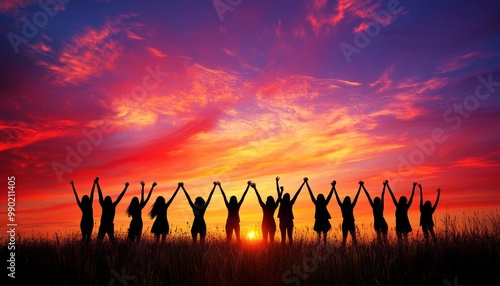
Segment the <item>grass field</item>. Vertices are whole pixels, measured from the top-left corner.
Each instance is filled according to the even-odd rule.
[[[277,233],[275,246],[264,246],[258,241],[248,241],[226,245],[221,233],[209,234],[205,245],[193,245],[185,232],[168,238],[166,244],[157,244],[148,237],[137,243],[129,242],[119,233],[119,239],[113,243],[106,241],[82,244],[77,234],[63,238],[19,237],[16,243],[16,278],[6,280],[11,286],[34,279],[38,283],[26,285],[288,285],[500,285],[500,215],[481,218],[473,217],[460,224],[455,218],[445,217],[441,223],[446,227],[438,231],[439,239],[436,244],[424,242],[416,229],[407,244],[400,245],[391,239],[390,244],[385,246],[378,245],[370,238],[361,236],[358,246],[354,247],[349,243],[345,249],[341,247],[338,232],[332,231],[328,245],[320,244],[306,230],[296,231],[297,238],[293,246],[281,246]],[[2,250],[3,258],[8,256],[4,240]]]

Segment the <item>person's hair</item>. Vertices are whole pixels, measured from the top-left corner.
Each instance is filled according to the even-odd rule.
[[[110,205],[112,204],[112,200],[110,196],[106,196],[104,200],[104,202],[106,205]]]
[[[201,205],[205,204],[205,201],[202,197],[198,196],[200,197],[196,197],[194,204],[197,205]]]
[[[424,203],[423,207],[424,205],[424,208],[431,209],[432,209],[432,203],[428,200]]]
[[[291,202],[290,201],[290,195],[291,194],[288,193],[284,194],[284,195],[282,199],[283,203]]]
[[[374,202],[375,205],[380,205],[381,203],[381,199],[379,197],[375,197],[373,202]]]
[[[326,200],[323,194],[318,194],[317,198],[317,202],[321,204],[323,204],[327,201]]]
[[[231,196],[229,201],[229,205],[233,206],[238,204],[236,196]]]
[[[154,204],[153,204],[149,213],[149,217],[152,219],[159,215],[161,212],[166,207],[165,200],[163,196],[158,196]]]
[[[346,196],[343,201],[343,204],[351,204],[351,200],[350,196]]]
[[[272,204],[275,204],[275,201],[273,197],[272,196],[268,196],[266,201],[266,205],[268,205],[268,206]]]
[[[408,200],[406,196],[401,196],[399,200],[399,204],[406,204]]]
[[[88,195],[85,195],[83,196],[81,201],[82,205],[86,205],[90,204],[90,199]]]
[[[140,205],[139,200],[137,197],[133,197],[126,211],[127,216],[130,217],[134,214],[139,212],[140,210]]]

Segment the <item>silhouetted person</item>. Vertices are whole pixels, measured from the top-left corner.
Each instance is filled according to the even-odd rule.
[[[262,208],[263,212],[262,228],[263,242],[267,243],[268,239],[272,245],[274,242],[274,238],[276,230],[276,224],[274,218],[274,214],[279,205],[281,201],[281,197],[282,193],[278,188],[277,190],[278,194],[278,198],[276,202],[272,196],[268,196],[265,204],[264,204],[254,182],[251,185],[255,192],[257,196],[259,203]],[[280,179],[276,177],[277,181]]]
[[[373,210],[374,222],[374,228],[376,232],[378,242],[386,244],[387,243],[388,225],[383,215],[384,207],[384,196],[388,181],[387,180],[383,182],[383,188],[381,198],[375,197],[373,202],[363,183],[361,186],[363,189]]]
[[[238,203],[236,196],[231,196],[229,201],[228,201],[220,183],[218,183],[226,206],[228,211],[228,215],[225,228],[226,232],[226,238],[228,243],[231,242],[232,236],[234,230],[237,241],[240,242],[240,222],[239,211],[242,204],[246,195],[251,184],[251,181],[247,181],[247,186],[242,196],[240,201]]]
[[[128,181],[125,183],[125,187],[114,203],[110,196],[106,196],[103,200],[102,192],[98,181],[96,182],[99,196],[99,202],[102,208],[101,221],[98,233],[98,239],[102,240],[107,233],[110,240],[114,240],[114,219],[116,211],[116,205],[120,202],[126,191],[129,185]]]
[[[164,243],[166,238],[166,235],[169,234],[169,224],[167,218],[167,212],[168,208],[174,199],[177,194],[179,189],[184,184],[179,181],[178,186],[169,201],[165,203],[165,198],[162,196],[158,196],[154,204],[153,204],[149,213],[149,217],[152,219],[155,219],[152,226],[151,231],[154,235],[156,242],[158,242],[161,234],[161,242]]]
[[[194,220],[192,225],[191,232],[193,243],[196,243],[198,233],[200,236],[200,243],[203,244],[206,236],[206,224],[204,219],[204,215],[209,204],[212,196],[217,185],[221,183],[218,182],[213,182],[214,185],[212,189],[206,202],[202,197],[196,197],[194,204],[190,197],[182,184],[181,186],[187,198],[189,203],[192,208],[194,216]]]
[[[415,188],[418,183],[414,182],[410,199],[409,198],[409,202],[405,196],[401,196],[398,203],[388,183],[386,184],[393,201],[396,207],[396,213],[395,211],[396,221],[396,233],[399,241],[401,242],[403,238],[406,242],[408,238],[408,233],[412,231],[412,228],[408,216],[408,211],[412,203],[414,194]]]
[[[85,195],[83,196],[81,202],[78,196],[74,184],[73,180],[70,181],[77,203],[82,212],[82,216],[80,224],[80,228],[82,233],[82,242],[86,242],[90,241],[93,227],[94,226],[93,211],[92,205],[93,201],[94,192],[96,183],[98,181],[98,177],[94,181],[91,191],[90,196]]]
[[[439,187],[437,190],[438,194],[434,205],[433,207],[428,199],[424,204],[423,201],[423,196],[421,184],[417,184],[420,190],[420,210],[421,214],[420,219],[420,225],[423,231],[425,240],[428,242],[429,238],[429,233],[430,233],[434,242],[436,242],[436,238],[434,230],[434,224],[432,216],[436,209],[439,201],[441,191]]]
[[[282,198],[278,212],[278,217],[280,221],[279,228],[280,226],[281,240],[282,245],[285,245],[287,235],[290,245],[293,244],[293,232],[294,222],[293,224],[294,217],[292,208],[296,200],[304,185],[308,179],[304,177],[304,180],[300,187],[295,194],[292,200],[290,200],[290,193],[285,193]],[[276,185],[278,192],[280,188],[279,181],[279,176],[276,179]],[[285,187],[281,186],[281,193],[284,193],[284,188]]]
[[[154,188],[157,184],[156,182],[153,183],[151,188],[145,200],[144,197],[144,190],[145,184],[143,180],[140,183],[142,187],[141,194],[141,198],[140,202],[137,197],[133,197],[130,204],[127,209],[126,213],[128,217],[132,217],[128,231],[128,239],[132,240],[132,241],[136,239],[140,240],[142,232],[143,225],[142,216],[142,210],[145,206],[149,200],[151,195]]]
[[[315,206],[315,216],[314,231],[316,231],[318,235],[318,242],[322,241],[321,240],[321,233],[323,233],[323,240],[325,244],[327,237],[327,232],[331,229],[331,225],[329,221],[332,218],[327,208],[327,206],[330,201],[333,194],[334,186],[334,182],[331,183],[332,187],[326,199],[323,194],[318,194],[317,199],[315,199],[307,180],[306,181],[306,185],[308,189],[311,199]]]
[[[353,211],[358,199],[360,193],[361,187],[362,182],[360,181],[360,185],[357,192],[353,202],[351,202],[350,196],[346,196],[342,203],[338,195],[335,187],[336,185],[336,181],[333,181],[332,184],[335,195],[339,206],[340,206],[343,218],[342,226],[343,244],[345,247],[348,234],[349,232],[351,235],[353,244],[356,245],[355,221]]]

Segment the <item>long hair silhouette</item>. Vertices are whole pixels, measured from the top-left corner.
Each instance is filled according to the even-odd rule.
[[[438,187],[437,191],[437,197],[434,205],[428,200],[423,204],[423,193],[421,184],[417,184],[420,190],[420,214],[421,212],[420,221],[420,225],[424,234],[424,238],[428,243],[429,239],[429,233],[435,243],[436,241],[436,236],[434,230],[434,223],[432,217],[437,207],[440,197],[441,190]]]
[[[327,236],[327,232],[331,229],[331,225],[329,221],[331,219],[331,215],[328,211],[327,206],[330,201],[333,194],[334,186],[334,181],[331,183],[332,187],[326,199],[323,194],[318,194],[317,198],[315,198],[307,180],[306,185],[312,201],[315,206],[315,221],[313,229],[317,232],[318,236],[318,241],[322,240],[321,239],[321,235],[323,232],[323,240],[326,244]]]
[[[107,196],[103,199],[102,191],[99,184],[99,180],[96,183],[98,190],[99,198],[99,202],[102,208],[101,220],[99,229],[98,234],[98,239],[101,240],[105,237],[106,233],[111,241],[115,240],[114,239],[114,219],[116,211],[116,207],[123,197],[130,183],[126,182],[123,190],[117,198],[115,202],[113,202],[110,196]]]
[[[202,197],[197,197],[193,203],[189,195],[183,185],[181,186],[191,207],[193,211],[194,216],[194,220],[192,225],[191,232],[193,243],[196,243],[198,234],[199,234],[200,238],[200,243],[203,244],[206,236],[206,224],[204,219],[204,215],[209,204],[215,189],[219,182],[213,182],[214,185],[212,189],[206,202]]]
[[[280,226],[281,240],[282,245],[285,245],[287,235],[290,245],[293,244],[293,234],[294,222],[293,224],[294,217],[292,208],[305,183],[306,183],[308,179],[304,178],[302,183],[300,187],[296,192],[293,198],[294,199],[290,199],[290,194],[286,193],[283,196],[278,213],[278,217],[280,221],[279,228]],[[284,187],[280,188],[279,183],[279,177],[276,177],[276,184],[277,190],[280,189],[282,194],[284,191]]]
[[[140,240],[142,232],[143,225],[142,216],[142,210],[150,199],[152,192],[154,188],[157,184],[156,182],[153,183],[149,192],[145,200],[144,197],[144,189],[145,185],[144,181],[141,181],[141,198],[140,202],[137,197],[133,197],[130,204],[127,209],[126,213],[128,217],[132,217],[128,231],[128,240],[134,241],[135,239]]]
[[[169,201],[165,203],[165,198],[162,196],[158,196],[156,200],[152,206],[148,215],[151,219],[155,219],[152,226],[151,231],[155,237],[155,241],[158,242],[161,235],[161,242],[164,243],[166,239],[166,235],[169,234],[169,225],[167,217],[167,212],[168,208],[173,201],[179,190],[183,184],[182,182],[179,182],[177,187]]]
[[[381,198],[375,197],[373,202],[363,183],[362,187],[365,193],[372,208],[374,219],[374,223],[373,225],[377,235],[377,242],[387,244],[388,225],[383,215],[384,207],[384,198],[385,192],[388,182],[387,180],[383,182],[383,188]]]
[[[396,232],[399,242],[403,241],[403,240],[407,241],[409,232],[411,232],[412,228],[408,216],[408,211],[412,203],[416,185],[418,184],[414,181],[411,196],[409,200],[404,196],[399,197],[401,198],[397,201],[388,183],[386,184],[394,204],[396,207],[395,218],[396,216]]]
[[[228,215],[225,228],[226,232],[226,239],[229,244],[232,239],[232,234],[234,230],[237,241],[239,242],[241,241],[240,234],[240,220],[239,211],[242,204],[246,195],[251,184],[251,181],[247,181],[247,186],[242,196],[240,201],[238,203],[236,196],[231,196],[230,200],[228,201],[220,183],[218,183],[220,189],[227,209],[228,211]]]
[[[70,181],[76,200],[77,204],[82,212],[82,215],[80,223],[80,227],[82,235],[82,242],[86,242],[90,241],[93,228],[94,224],[93,213],[93,208],[92,206],[95,187],[99,179],[98,177],[94,180],[90,195],[91,196],[84,195],[81,200],[79,199],[73,180]]]
[[[361,188],[361,185],[364,184],[361,180],[359,183],[360,185],[353,201],[352,202],[349,196],[345,197],[342,203],[337,193],[336,187],[336,181],[333,181],[333,188],[336,198],[337,202],[341,209],[343,219],[342,226],[342,235],[343,239],[342,244],[345,247],[348,234],[350,233],[352,238],[353,245],[356,245],[357,242],[356,238],[355,225],[354,212],[354,208],[357,202]]]
[[[257,196],[258,200],[263,212],[263,217],[261,229],[262,229],[263,241],[265,243],[269,242],[273,245],[276,229],[276,224],[274,218],[274,214],[280,203],[282,199],[281,200],[282,193],[279,188],[277,189],[278,197],[276,202],[272,196],[268,196],[265,205],[256,187],[256,183],[252,182],[251,186],[254,190]],[[277,182],[280,177],[277,178]]]

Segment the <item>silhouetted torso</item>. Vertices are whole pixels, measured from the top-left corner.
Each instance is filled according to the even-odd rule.
[[[272,204],[270,205],[266,204],[262,206],[263,212],[263,223],[269,223],[267,222],[275,223],[274,220],[274,214],[278,206],[278,204]]]
[[[240,206],[239,204],[229,204],[227,207],[228,211],[228,215],[227,222],[231,223],[234,222],[240,222],[239,212]]]
[[[345,223],[354,223],[355,219],[354,220],[353,210],[354,208],[352,204],[343,203],[341,206],[341,212]]]
[[[315,219],[319,219],[322,220],[327,219],[331,219],[331,217],[328,211],[326,202],[320,203],[322,202],[316,202],[315,205]]]
[[[421,206],[420,209],[421,213],[420,220],[420,225],[423,226],[434,226],[434,222],[433,221],[432,216],[434,212],[433,208],[429,208],[424,206]]]
[[[292,203],[288,201],[288,202],[281,201],[280,210],[279,208],[278,214],[278,218],[281,220],[293,220],[294,218],[292,209],[293,205]]]
[[[114,204],[108,204],[104,203],[100,206],[102,206],[101,225],[105,226],[109,226],[113,224],[114,219],[116,211],[116,205]]]
[[[396,228],[397,232],[408,232],[412,231],[411,225],[409,221],[408,214],[409,205],[407,204],[398,203],[395,214],[396,218]]]

